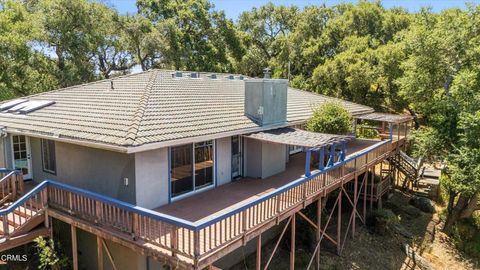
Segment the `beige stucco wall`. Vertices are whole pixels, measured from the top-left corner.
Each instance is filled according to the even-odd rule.
[[[140,206],[152,209],[168,203],[169,190],[169,178],[168,147],[154,150],[137,153],[135,155],[136,190],[137,205]]]
[[[6,151],[5,142],[5,138],[0,138],[0,168],[2,168],[7,167],[6,160],[6,156],[5,149]]]
[[[217,174],[217,185],[219,186],[231,182],[231,168],[232,164],[231,163],[232,159],[231,154],[232,149],[231,142],[231,137],[224,137],[226,138],[216,139],[216,152],[217,158],[216,156]]]
[[[287,150],[286,145],[281,144],[277,144],[261,141],[249,139],[244,140],[246,147],[246,169],[245,169],[247,177],[258,178],[265,178],[281,172],[285,171],[286,165],[286,154],[285,154]]]
[[[41,151],[41,140],[37,138],[30,138],[32,157],[32,161],[33,181],[40,182],[46,179],[56,180],[68,184],[95,192],[124,201],[135,204],[135,162],[134,155],[115,152],[59,142],[55,142],[56,160],[56,174],[51,174],[43,171]],[[124,178],[128,178],[129,186],[124,186]]]

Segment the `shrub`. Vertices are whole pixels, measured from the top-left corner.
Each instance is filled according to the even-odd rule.
[[[313,116],[307,121],[306,128],[309,131],[317,132],[321,133],[338,134],[347,134],[351,132],[352,126],[352,115],[338,102],[328,102],[321,105],[321,106],[314,110]]]
[[[46,240],[45,238],[41,237],[37,237],[34,241],[36,245],[38,251],[38,255],[40,263],[39,265],[39,269],[50,269],[54,270],[67,268],[69,264],[69,259],[65,256],[59,252],[60,247],[56,247],[55,242],[51,239]]]

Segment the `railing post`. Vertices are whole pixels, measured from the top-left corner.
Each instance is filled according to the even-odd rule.
[[[137,230],[138,218],[138,214],[134,213],[132,213],[131,230],[132,239],[135,240],[136,240],[137,234],[136,235]]]
[[[281,198],[280,200],[281,194],[279,194],[275,197],[277,197],[276,201],[277,203],[277,207],[276,212],[277,214],[280,213],[281,203]]]
[[[3,227],[4,237],[7,239],[9,239],[8,221],[8,216],[6,215],[4,215],[3,218]]]
[[[97,200],[95,200],[95,204],[96,218],[95,220],[98,224],[99,220],[101,222],[103,219],[103,214],[101,202]]]
[[[7,183],[9,184],[11,181],[12,193],[12,200],[16,200],[17,196],[18,196],[17,187],[17,177],[15,173],[14,174],[13,173]]]
[[[199,230],[195,230],[194,233],[194,261],[197,262],[200,255],[200,235]]]
[[[178,241],[177,243],[178,237],[178,231],[176,226],[174,225],[171,226],[172,230],[170,236],[171,245],[172,251],[172,257],[174,257],[176,253],[175,252],[178,248]]]

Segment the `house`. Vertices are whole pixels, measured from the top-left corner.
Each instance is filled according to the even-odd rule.
[[[264,78],[250,78],[240,75],[152,70],[146,72],[65,88],[0,103],[0,167],[5,167],[0,185],[8,186],[9,193],[4,193],[4,208],[0,212],[4,225],[1,232],[5,240],[3,249],[30,241],[35,234],[46,235],[66,224],[71,227],[74,267],[91,268],[144,269],[156,269],[157,265],[174,265],[184,268],[201,269],[213,264],[250,240],[260,236],[266,231],[293,216],[305,206],[321,199],[325,194],[355,180],[355,205],[360,191],[356,185],[362,172],[376,172],[375,167],[397,152],[404,143],[411,117],[378,113],[369,107],[288,87],[287,80]],[[389,134],[386,140],[363,140],[348,136],[312,133],[299,129],[312,114],[312,109],[329,100],[339,101],[357,120],[378,121]],[[21,179],[25,180],[25,189],[32,189],[23,196]],[[10,219],[16,215],[23,217],[21,223]],[[32,210],[30,215],[21,215],[22,210]],[[364,198],[368,195],[365,183]]]

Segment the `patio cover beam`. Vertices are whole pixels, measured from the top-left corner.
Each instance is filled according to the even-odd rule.
[[[321,147],[336,144],[341,145],[341,143],[355,138],[352,136],[329,134],[312,132],[294,128],[286,127],[284,128],[279,128],[271,130],[253,133],[243,136],[247,138],[281,144],[299,146],[312,149],[310,150],[319,150]]]

